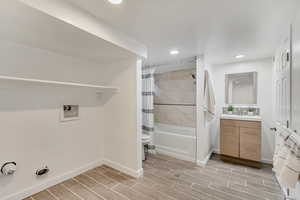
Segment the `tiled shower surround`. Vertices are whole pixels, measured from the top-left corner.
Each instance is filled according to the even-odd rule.
[[[167,72],[159,74],[155,74],[155,89],[154,106],[155,110],[154,112],[155,122],[158,123],[188,127],[195,127],[196,121],[196,86],[195,81],[193,78],[193,74],[196,74],[196,70],[177,70],[179,71]]]
[[[234,110],[232,114],[237,115],[248,115],[248,112],[249,108],[252,108],[254,110],[253,115],[255,116],[259,116],[260,114],[260,108],[255,107],[248,107],[242,106],[244,107],[239,106],[241,107],[237,106],[234,106]],[[223,112],[221,113],[225,114],[229,114],[228,109],[228,105],[227,107],[223,107]]]

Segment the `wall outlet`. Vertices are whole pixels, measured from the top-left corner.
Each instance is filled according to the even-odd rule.
[[[61,121],[65,121],[78,120],[79,118],[79,105],[63,105],[61,109]]]

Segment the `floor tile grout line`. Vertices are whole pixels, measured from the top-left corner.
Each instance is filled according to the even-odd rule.
[[[61,199],[59,198],[48,189],[50,188],[46,189],[46,190],[54,199],[59,200]]]
[[[92,188],[91,188],[77,180],[78,179],[72,179],[83,187],[97,196],[103,199],[103,200],[107,200],[105,197],[97,193],[96,191],[92,190]]]
[[[123,172],[119,172],[118,175],[122,176],[123,178],[127,178],[127,177],[123,175]],[[130,177],[129,181],[133,181],[138,179],[137,178],[131,177]],[[136,180],[135,183],[132,185],[128,187],[131,188],[137,184]],[[105,176],[105,175],[104,174],[104,176]]]
[[[231,187],[229,188],[235,191],[245,193],[251,195],[252,195],[254,194],[252,194],[247,191],[243,191],[237,190]],[[256,195],[254,195],[254,196],[255,196]]]
[[[236,196],[227,192],[221,191],[223,190],[218,190],[212,187],[211,184],[207,187],[215,191],[217,191],[223,193],[232,197],[236,197]],[[242,200],[244,199],[239,197],[237,198],[240,198]]]
[[[223,200],[221,198],[209,193],[205,192],[201,192],[197,191],[197,192],[202,193],[212,198],[215,198],[217,200]]]
[[[80,175],[85,176],[91,179],[96,182],[96,183],[101,185],[108,189],[111,189],[113,187],[115,186],[113,186],[110,188],[109,187],[102,183],[97,180],[91,176],[90,176],[86,174],[82,174]],[[103,174],[100,175],[102,175],[106,178],[107,178],[112,181],[116,183],[117,186],[118,184],[120,183],[114,180],[115,179],[110,178],[107,176]],[[76,180],[76,177],[75,178]]]
[[[76,193],[74,192],[63,184],[64,183],[61,183],[62,187],[63,187],[77,197],[82,200],[86,200],[85,199]],[[71,180],[72,180],[72,179],[71,178]]]
[[[245,191],[237,190],[231,187],[229,187],[229,189],[234,191],[237,192],[242,193],[255,197],[259,198],[259,197],[250,193]],[[216,188],[210,188],[216,190],[220,192],[222,192],[229,195],[234,196],[234,194],[229,193],[222,190],[214,189]],[[241,198],[243,199],[243,197],[238,197]]]
[[[129,198],[123,194],[113,189],[113,188],[117,186],[118,185],[115,186],[110,190],[113,192],[114,192],[127,199],[130,200],[130,198]],[[119,185],[121,184],[117,184]]]
[[[239,176],[237,177],[247,180],[248,178],[251,182],[251,180],[255,182],[255,181],[260,180],[261,181],[265,179],[257,178],[256,178],[249,176],[246,175],[233,173],[232,175],[235,176]]]
[[[192,190],[196,191],[198,193],[203,194],[203,193],[210,197],[214,198],[218,200],[223,200],[219,198],[220,197],[215,196],[212,194],[207,193],[202,191],[199,191],[192,187]],[[182,191],[182,193],[187,194],[187,193]],[[209,186],[211,183],[208,183]],[[196,196],[195,198],[197,198]]]
[[[95,169],[95,173],[99,174],[105,177],[114,182],[118,182],[116,180],[110,177],[103,173],[101,173],[96,170]],[[89,176],[85,173],[81,175],[87,176],[91,178],[93,178]],[[97,182],[96,179],[95,181]]]
[[[169,182],[170,180],[167,178],[162,177],[152,173],[150,173],[151,175],[165,180]]]
[[[163,179],[164,180],[168,182],[170,182],[170,180],[166,178],[159,176],[158,176],[154,174],[150,174],[153,176],[157,178]],[[174,183],[169,183],[172,184]],[[172,181],[171,180],[171,182],[172,182]]]
[[[145,196],[151,199],[153,199],[153,198],[148,196],[141,192],[136,190],[132,187],[129,188],[129,189],[137,193],[143,195],[141,196]],[[117,192],[119,193],[120,192],[116,191]],[[129,197],[128,199],[130,200]],[[115,190],[114,189],[114,191],[115,191]],[[159,192],[159,191],[158,190],[158,192]],[[120,194],[121,194],[122,193],[120,193]],[[124,196],[125,196],[125,195],[124,194]],[[176,199],[175,198],[175,200],[176,200]]]
[[[98,184],[101,185],[107,189],[120,195],[124,197],[129,200],[131,200],[125,196],[126,195],[121,194],[118,192],[112,189],[115,187],[120,184],[122,184],[115,181],[116,180],[110,179],[112,180],[117,183],[115,184],[117,185],[115,185],[110,188],[103,184],[97,181],[97,180],[90,176],[85,174],[82,174],[82,175],[87,177],[93,180]],[[77,181],[81,184],[78,180],[75,181]]]
[[[115,188],[120,185],[122,184],[120,183],[116,185],[111,188],[112,191],[115,192],[120,195],[124,197],[129,200],[131,199],[129,198],[123,194],[119,192],[114,189]]]
[[[110,190],[115,193],[116,193],[124,198],[128,200],[130,200],[130,198],[129,198],[123,194],[113,189],[114,188],[118,186],[119,185],[121,184],[116,184],[118,185],[113,186]]]
[[[200,173],[199,174],[199,175],[204,176],[205,176],[205,180],[211,181],[209,180],[211,179],[215,179],[213,180],[217,181],[215,177],[212,175],[207,175],[206,173],[202,172]],[[194,177],[194,175],[189,173],[186,173],[184,174],[190,177]],[[226,177],[229,178],[231,177]]]
[[[261,190],[261,192],[264,192],[270,194],[274,194],[272,195],[276,194],[274,195],[280,195],[280,194],[273,192],[265,190]],[[280,192],[280,191],[281,190],[277,191]],[[254,186],[249,186],[252,187]],[[249,187],[248,185],[247,187]]]
[[[230,189],[234,190],[234,191],[246,193],[250,195],[254,195],[253,194],[247,191],[244,191],[238,190],[234,188],[230,187]],[[266,193],[270,195],[278,196],[282,196],[277,194],[267,192],[265,191],[259,191],[262,193]],[[270,198],[264,197],[262,198],[268,199]],[[255,194],[254,196],[256,196]]]
[[[171,198],[173,200],[177,200],[177,199],[171,196],[170,196],[167,194],[160,191],[157,191],[157,192],[166,196],[169,198]],[[133,188],[132,189],[133,191],[143,194],[143,193]],[[153,188],[159,184],[154,183],[156,184],[152,187],[151,188],[151,189],[155,189]],[[142,186],[147,188],[147,186],[143,185]]]
[[[89,178],[96,182],[96,183],[101,185],[108,189],[111,189],[104,184],[100,182],[91,176],[90,176],[85,173],[83,174],[81,174],[81,175]],[[82,183],[80,181],[76,179],[76,176],[74,179],[79,182]],[[115,182],[114,179],[113,181]],[[111,178],[110,180],[112,180]]]
[[[158,184],[156,182],[152,180],[147,177],[143,177],[143,179],[147,179],[150,183],[151,182],[152,185],[145,185],[144,183],[138,182],[137,183],[135,186],[138,184],[140,184],[146,187],[148,187],[152,188],[156,186]]]
[[[194,199],[195,199],[195,197],[187,192],[186,192],[179,190],[180,191],[176,191],[179,193],[190,197]],[[159,190],[157,191],[169,197],[171,197],[171,198],[176,200],[177,199],[171,196],[165,192],[163,191],[159,191]],[[174,185],[173,185],[168,188],[175,189],[174,186]]]
[[[117,183],[117,184],[111,187],[111,191],[112,189],[114,192],[114,188],[118,187],[121,183]]]
[[[115,180],[110,178],[104,174],[101,175],[106,176],[104,177],[108,178],[113,181],[116,182],[116,185],[115,185],[110,188],[99,182],[95,179],[94,178],[89,176],[90,175],[82,174],[85,176],[90,178],[96,182],[98,184],[102,185],[109,190],[118,194],[122,196],[123,197],[124,197],[129,200],[131,200],[124,195],[112,189],[115,187],[116,187],[122,183],[116,181]]]

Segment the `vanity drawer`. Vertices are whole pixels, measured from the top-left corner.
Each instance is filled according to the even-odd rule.
[[[239,127],[252,128],[261,129],[261,122],[257,121],[253,121],[239,120],[222,119],[221,120],[221,126],[230,126]]]
[[[240,127],[239,131],[240,133],[241,134],[254,135],[258,137],[259,139],[261,134],[261,133],[260,129],[256,128]]]
[[[237,120],[223,119],[221,119],[221,127],[224,126],[229,126],[238,127],[239,125],[239,121]]]
[[[255,121],[244,121],[240,120],[238,121],[239,125],[237,126],[241,127],[250,128],[257,129],[261,129],[261,122]]]

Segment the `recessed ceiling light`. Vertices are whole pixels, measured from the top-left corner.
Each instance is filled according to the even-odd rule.
[[[240,58],[244,58],[246,56],[244,55],[239,54],[241,55],[236,55],[235,58],[239,59]]]
[[[171,55],[175,55],[179,54],[179,51],[177,50],[171,50],[170,53]]]
[[[123,0],[107,0],[112,4],[121,4]]]

